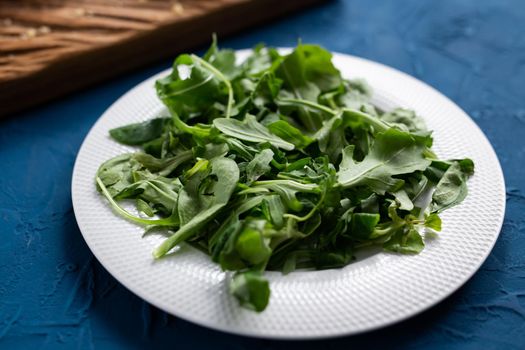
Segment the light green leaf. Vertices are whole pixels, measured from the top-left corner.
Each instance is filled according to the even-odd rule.
[[[387,191],[395,192],[403,185],[403,181],[392,177],[394,175],[405,174],[420,170],[424,170],[432,163],[423,156],[425,146],[417,143],[415,139],[409,134],[395,129],[389,129],[383,133],[378,134],[370,152],[361,162],[357,163],[353,161],[352,156],[350,152],[351,148],[345,150],[338,174],[338,181],[340,185],[346,188],[361,185],[366,185],[372,188],[376,193],[383,194]]]
[[[472,173],[473,169],[472,162],[463,162],[466,164],[462,167],[460,162],[457,161],[452,163],[446,171],[441,179],[438,183],[432,197],[433,206],[432,209],[435,212],[440,212],[461,203],[467,195],[468,191],[466,183],[469,173]]]
[[[230,291],[237,299],[242,306],[260,312],[264,310],[268,305],[270,294],[269,283],[262,275],[262,273],[255,271],[247,271],[245,272],[241,272],[234,275],[230,283]]]
[[[425,220],[424,225],[429,228],[435,231],[441,231],[442,227],[442,222],[440,218],[437,213],[433,213],[429,215],[428,215]]]
[[[137,198],[136,201],[136,205],[138,210],[143,213],[149,217],[151,217],[154,215],[154,211],[153,210],[148,203],[143,200],[139,198]]]
[[[423,240],[421,236],[415,229],[410,229],[406,234],[403,229],[399,229],[383,246],[385,250],[390,251],[406,254],[416,254],[421,252],[424,248],[424,244]]]
[[[273,160],[274,152],[270,149],[264,149],[253,158],[248,164],[246,168],[246,172],[247,182],[249,184],[256,180],[263,175],[267,173],[271,170],[270,162]]]
[[[269,245],[269,240],[262,235],[264,228],[265,220],[258,220],[262,225],[256,223],[252,224],[253,221],[247,222],[237,238],[235,245],[235,249],[242,260],[247,262],[250,267],[267,261],[271,255],[272,251]]]
[[[262,143],[267,142],[278,148],[281,148],[287,150],[294,150],[294,145],[273,134],[265,127],[262,124],[258,123],[255,117],[251,115],[247,115],[244,121],[240,121],[235,119],[218,118],[213,121],[214,126],[225,135],[249,142]]]
[[[404,130],[411,131],[426,131],[426,125],[422,118],[416,115],[415,111],[401,108],[398,108],[386,113],[382,114],[380,119],[391,125],[395,125],[400,127]]]
[[[410,211],[414,208],[414,204],[413,203],[408,196],[405,190],[404,189],[400,189],[395,192],[393,192],[393,194],[396,200],[399,204],[399,209]]]

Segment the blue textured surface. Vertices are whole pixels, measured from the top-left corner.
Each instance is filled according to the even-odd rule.
[[[363,335],[316,342],[280,342],[243,338],[211,331],[167,315],[133,295],[112,278],[93,257],[83,240],[75,222],[70,196],[70,184],[73,164],[81,142],[91,126],[111,103],[134,85],[156,72],[169,66],[169,62],[143,69],[1,122],[0,127],[0,283],[0,347],[7,349],[171,348],[262,349],[301,349],[369,347],[404,348],[525,349],[525,128],[525,4],[524,0],[460,1],[383,1],[353,0],[336,1],[252,31],[221,41],[224,47],[245,48],[263,40],[270,45],[293,46],[299,36],[306,42],[320,43],[331,50],[357,55],[381,62],[411,74],[435,87],[457,103],[472,116],[491,141],[501,161],[507,184],[507,212],[501,236],[488,260],[471,280],[451,297],[425,313],[395,326]]]

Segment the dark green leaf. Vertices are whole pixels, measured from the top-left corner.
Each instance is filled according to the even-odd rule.
[[[218,101],[226,106],[228,99],[228,92],[224,85],[218,77],[191,56],[185,54],[179,56],[174,63],[172,73],[167,77],[157,80],[156,85],[157,94],[163,103],[176,113],[186,119],[193,114],[203,114],[209,112]]]
[[[380,214],[362,213],[353,213],[351,221],[351,235],[358,239],[364,240],[368,239],[374,230],[380,219]]]
[[[138,123],[132,124],[112,129],[109,132],[112,138],[123,144],[130,145],[141,145],[154,139],[160,137],[165,129],[171,122],[171,118],[157,118]]]

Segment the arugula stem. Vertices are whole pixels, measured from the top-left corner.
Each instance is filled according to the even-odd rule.
[[[314,102],[302,99],[291,99],[287,98],[285,99],[279,99],[278,102],[286,103],[297,104],[312,108],[329,114],[334,116],[338,113],[330,108]]]
[[[209,136],[211,128],[208,130],[209,129],[200,128],[196,126],[191,126],[187,124],[183,121],[180,118],[177,112],[175,111],[170,107],[169,110],[173,120],[174,125],[180,130],[187,133],[200,137],[204,138]]]
[[[305,192],[310,193],[317,193],[319,189],[319,186],[315,184],[308,184],[302,183],[292,180],[264,180],[258,181],[253,182],[253,186],[256,187],[262,186],[281,185],[287,186],[296,190]]]
[[[333,98],[331,98],[327,100],[331,108],[335,110],[339,108],[335,102],[334,102]]]
[[[224,82],[227,87],[228,91],[228,98],[227,107],[226,111],[225,118],[230,118],[233,105],[233,90],[232,86],[230,82],[221,72],[208,62],[194,54],[192,54],[191,57],[200,63],[218,78]]]
[[[269,192],[269,189],[264,187],[251,187],[247,189],[245,189],[237,193],[237,195],[242,195],[258,193],[265,193]]]
[[[391,126],[377,118],[369,114],[357,110],[345,108],[342,110],[345,115],[350,117],[353,119],[361,119],[366,123],[374,127],[376,132],[383,132],[391,128]]]
[[[184,241],[190,237],[194,233],[190,230],[186,230],[183,226],[171,236],[162,242],[153,252],[153,256],[156,260],[164,256],[173,248],[178,244]]]
[[[371,239],[376,239],[383,236],[392,234],[393,233],[397,230],[403,227],[405,223],[402,221],[399,222],[385,228],[375,228],[373,232],[370,236]]]
[[[188,170],[185,175],[186,179],[190,178],[192,176],[198,172],[207,168],[209,164],[209,161],[206,159],[198,159],[198,160],[191,169]]]
[[[302,222],[306,221],[311,218],[314,214],[320,207],[324,201],[326,192],[324,191],[322,194],[320,199],[316,205],[311,209],[309,213],[302,217],[297,216],[293,214],[285,213],[282,217],[294,219],[297,221]]]

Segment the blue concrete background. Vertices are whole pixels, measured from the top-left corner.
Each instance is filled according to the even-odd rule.
[[[169,61],[142,69],[0,122],[0,347],[6,349],[81,349],[104,348],[110,349],[139,348],[289,349],[376,348],[524,349],[525,345],[525,133],[525,0],[463,0],[427,1],[417,0],[389,1],[349,0],[330,3],[224,40],[223,47],[246,48],[260,41],[273,45],[292,46],[300,36],[305,42],[322,44],[329,49],[360,56],[387,64],[423,80],[447,95],[469,113],[490,139],[499,157],[505,173],[507,188],[507,212],[500,238],[489,258],[476,275],[455,294],[434,308],[412,319],[391,327],[363,335],[316,342],[278,342],[245,338],[215,332],[167,315],[133,295],[112,278],[93,257],[83,240],[75,222],[70,197],[70,183],[73,164],[81,142],[92,125],[108,106],[123,93],[154,73],[169,66]]]

